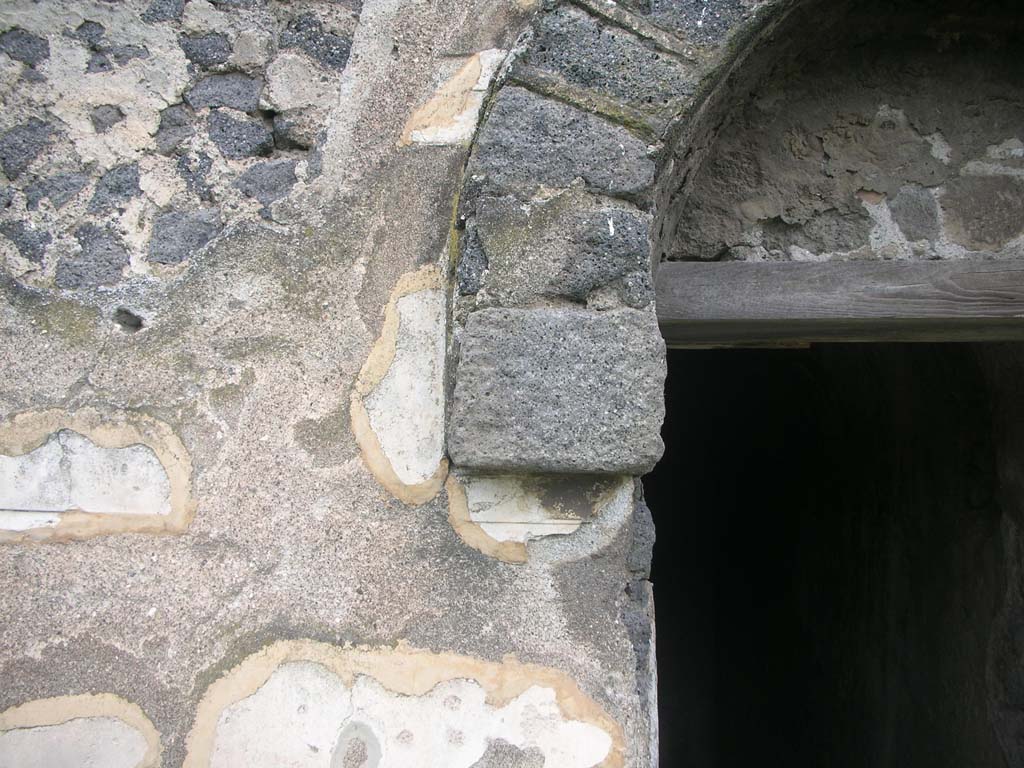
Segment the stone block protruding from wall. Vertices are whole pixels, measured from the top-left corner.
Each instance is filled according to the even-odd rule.
[[[541,309],[489,309],[471,313],[464,332],[449,421],[448,450],[456,466],[480,470],[616,474],[643,474],[653,466],[664,451],[659,432],[664,413],[663,390],[665,374],[664,345],[653,313],[627,309],[598,312],[569,308]]]

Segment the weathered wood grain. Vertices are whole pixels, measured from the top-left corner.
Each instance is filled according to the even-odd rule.
[[[672,262],[661,264],[656,276],[658,319],[669,347],[766,345],[826,341],[961,341],[1024,340],[1024,260],[995,261],[847,262],[808,263],[804,262],[718,262],[714,263]]]

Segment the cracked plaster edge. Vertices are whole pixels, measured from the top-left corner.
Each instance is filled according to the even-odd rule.
[[[407,121],[397,145],[403,147],[415,144],[432,145],[469,145],[477,128],[485,95],[495,74],[507,58],[508,52],[500,49],[488,49],[470,55],[460,69],[440,86],[423,104],[414,110]]]
[[[479,523],[473,522],[470,516],[466,491],[454,474],[450,474],[445,484],[448,497],[448,522],[462,541],[468,546],[488,556],[509,564],[525,564],[529,558],[525,542],[499,541],[487,534]]]
[[[358,375],[350,396],[350,425],[364,463],[376,480],[392,495],[404,503],[414,505],[426,503],[435,497],[443,486],[449,470],[448,458],[442,456],[437,468],[431,477],[417,484],[408,485],[399,478],[372,428],[363,398],[368,397],[386,376],[394,360],[397,348],[400,317],[397,308],[398,301],[405,296],[422,291],[443,289],[442,277],[437,267],[428,265],[400,277],[388,300],[380,333]]]
[[[141,708],[137,705],[111,693],[95,694],[69,695],[35,700],[12,707],[0,713],[0,732],[60,725],[72,720],[90,718],[111,718],[119,720],[135,730],[144,738],[147,746],[146,752],[137,768],[158,768],[162,751],[160,734]]]
[[[468,546],[488,556],[510,564],[521,565],[529,562],[529,544],[534,543],[539,550],[556,541],[582,541],[587,546],[584,530],[588,525],[597,538],[589,547],[597,549],[607,543],[605,539],[614,534],[626,521],[607,514],[625,482],[633,483],[634,479],[627,475],[611,478],[608,486],[593,502],[591,519],[572,532],[553,534],[538,537],[526,542],[500,541],[487,534],[482,525],[471,519],[466,491],[456,472],[451,472],[445,484],[448,500],[448,522],[462,541]],[[547,561],[564,559],[562,555],[551,552],[537,553],[538,559]],[[612,533],[601,533],[606,526]]]
[[[370,676],[390,692],[406,696],[423,696],[439,684],[454,679],[473,679],[485,690],[487,703],[496,707],[503,706],[533,686],[547,687],[554,691],[559,710],[566,719],[581,721],[601,729],[610,736],[612,743],[607,756],[596,768],[623,768],[625,756],[624,737],[621,727],[565,673],[553,668],[520,662],[510,655],[497,662],[451,653],[437,653],[415,648],[401,641],[393,648],[345,647],[309,640],[285,640],[276,642],[249,656],[209,686],[199,703],[194,721],[186,742],[186,756],[181,768],[208,768],[213,750],[220,716],[225,709],[257,692],[281,665],[292,662],[311,662],[323,665],[351,688],[358,676]]]
[[[192,465],[190,456],[180,439],[166,423],[142,414],[119,411],[105,412],[95,408],[85,408],[71,412],[60,409],[22,412],[0,422],[0,453],[10,456],[24,455],[41,446],[56,432],[66,429],[79,433],[101,448],[118,449],[141,444],[152,450],[166,473],[170,488],[170,512],[166,515],[93,513],[74,510],[59,513],[59,520],[55,526],[15,531],[0,530],[0,543],[84,540],[99,535],[131,532],[157,534],[180,533],[187,529],[195,514],[197,503],[192,494]]]

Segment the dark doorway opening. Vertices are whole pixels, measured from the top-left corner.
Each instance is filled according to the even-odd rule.
[[[658,653],[661,765],[665,768],[727,768],[752,766],[894,768],[1005,768],[1017,764],[994,722],[1008,674],[994,659],[1007,590],[1007,555],[997,465],[997,434],[1006,427],[993,398],[985,361],[999,354],[996,344],[833,344],[793,350],[674,350],[669,355],[665,457],[643,483],[658,535],[653,567]],[[1024,384],[1010,383],[1002,390],[1024,394]]]

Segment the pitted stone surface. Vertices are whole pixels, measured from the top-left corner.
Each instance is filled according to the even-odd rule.
[[[543,768],[545,762],[543,753],[533,748],[523,750],[501,739],[496,739],[489,742],[485,753],[473,764],[472,768]]]
[[[154,235],[150,242],[149,255],[151,261],[163,264],[177,264],[186,260],[208,243],[220,229],[220,212],[216,209],[202,209],[194,212],[172,211],[157,218],[154,223]]]
[[[650,216],[625,203],[575,192],[566,193],[525,207],[513,197],[486,197],[477,202],[476,215],[467,230],[469,239],[476,238],[486,271],[482,272],[477,300],[480,305],[524,306],[543,298],[563,297],[582,304],[597,298],[595,292],[607,289],[623,305],[641,309],[653,301],[648,231]],[[463,274],[475,274],[474,255],[469,252]],[[472,277],[463,280],[464,292],[469,293]],[[462,251],[473,250],[471,243]]]
[[[570,106],[548,99],[516,86],[505,86],[498,94],[485,123],[478,133],[476,145],[468,170],[469,197],[475,192],[512,194],[528,200],[544,187],[566,188],[581,178],[588,190],[616,197],[644,200],[653,181],[655,167],[645,143],[624,128]]]
[[[555,75],[567,84],[592,90],[607,98],[651,116],[656,127],[663,128],[678,109],[681,101],[693,93],[697,79],[695,67],[643,40],[629,31],[606,23],[574,6],[564,5],[541,16],[535,27],[535,39],[517,62],[512,75],[534,68]]]
[[[484,309],[470,314],[461,341],[448,434],[449,455],[458,467],[482,470],[641,474],[651,468],[664,451],[659,433],[664,412],[663,391],[665,372],[664,344],[654,314],[630,309],[601,312],[562,308],[544,309]]]

